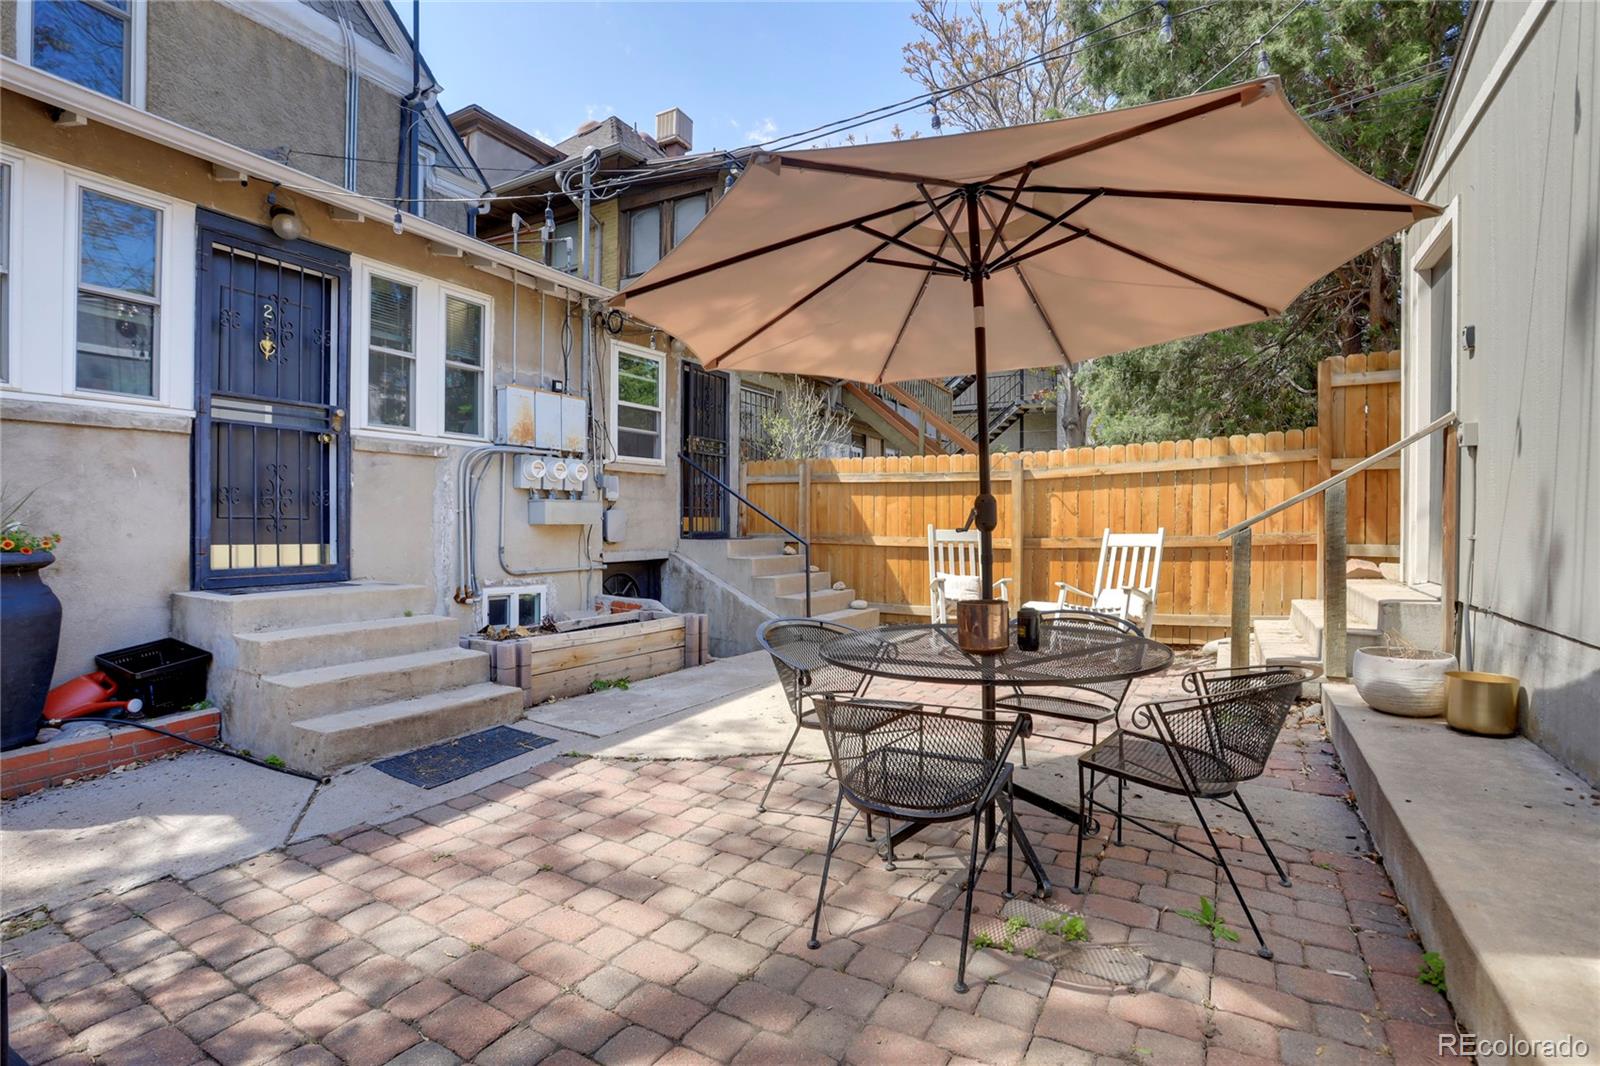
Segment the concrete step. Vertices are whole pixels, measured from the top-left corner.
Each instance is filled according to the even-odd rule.
[[[453,618],[437,615],[414,615],[367,621],[339,622],[237,635],[239,668],[256,674],[270,675],[457,646],[461,625]]]
[[[1322,667],[1320,654],[1299,633],[1288,618],[1253,619],[1250,659],[1251,665],[1284,665]],[[1320,677],[1301,686],[1302,697],[1313,698],[1320,693],[1322,681]]]
[[[811,614],[815,616],[847,608],[856,595],[853,590],[830,590],[813,591],[811,598]],[[803,592],[775,597],[772,605],[780,616],[793,617],[804,615],[806,606]]]
[[[875,608],[851,608],[847,607],[816,616],[822,620],[844,625],[857,629],[868,629],[880,625],[880,612]]]
[[[326,774],[341,767],[413,749],[484,728],[516,721],[523,712],[521,690],[485,682],[298,720],[290,729],[290,752],[284,757],[292,766]]]
[[[784,545],[793,542],[780,535],[761,535],[732,539],[723,542],[726,546],[726,553],[729,558],[740,558],[761,555],[781,554]]]
[[[419,585],[372,582],[357,582],[313,588],[243,593],[235,595],[213,592],[185,592],[174,595],[174,623],[179,638],[195,642],[186,632],[202,637],[206,634],[238,634],[343,622],[374,621],[428,609],[429,590]]]
[[[297,721],[352,708],[365,707],[453,689],[488,681],[490,670],[489,655],[485,652],[451,647],[270,675],[260,678],[261,695],[281,720]]]
[[[771,575],[759,575],[752,577],[751,584],[752,590],[758,598],[767,599],[785,595],[801,593],[806,585],[805,574],[798,570],[791,573]],[[810,585],[814,592],[831,589],[832,581],[831,575],[826,571],[815,571],[810,576]]]
[[[1525,737],[1492,739],[1456,733],[1443,720],[1394,717],[1367,708],[1352,685],[1328,684],[1322,694],[1329,733],[1372,839],[1425,950],[1439,953],[1446,962],[1450,1000],[1462,1031],[1477,1033],[1480,1049],[1510,1037],[1538,1040],[1532,1034],[1570,1035],[1594,1050],[1600,1046],[1600,928],[1594,913],[1595,885],[1600,883],[1600,809],[1589,801],[1594,789]],[[1480,1058],[1484,1062],[1574,1062],[1575,1055],[1533,1052],[1525,1056]]]
[[[1363,626],[1376,629],[1385,634],[1393,634],[1420,648],[1436,648],[1441,638],[1440,602],[1436,596],[1390,580],[1362,579],[1347,582],[1347,598],[1349,614]]]
[[[1297,632],[1320,656],[1322,647],[1322,637],[1324,626],[1324,604],[1322,600],[1296,600],[1291,601],[1291,623]],[[1363,625],[1351,619],[1347,610],[1347,645],[1352,652],[1356,646],[1368,646],[1383,643],[1383,633],[1375,627]]]
[[[729,560],[739,559],[752,577],[792,573],[803,573],[806,567],[802,555],[765,554],[734,557]]]

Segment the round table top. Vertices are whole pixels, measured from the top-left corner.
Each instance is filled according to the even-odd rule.
[[[1164,644],[1110,625],[1054,626],[1044,624],[1038,651],[1022,651],[1013,644],[1005,652],[989,655],[967,652],[958,647],[955,625],[888,625],[837,637],[823,644],[819,654],[829,663],[870,676],[940,684],[975,685],[994,684],[1020,686],[1081,685],[1129,679],[1165,669],[1173,659],[1173,651]]]

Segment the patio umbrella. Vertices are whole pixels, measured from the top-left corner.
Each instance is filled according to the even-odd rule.
[[[1439,210],[1369,177],[1324,145],[1291,107],[1275,77],[1188,97],[1064,120],[951,136],[755,156],[745,174],[684,242],[611,302],[682,340],[708,369],[772,371],[878,383],[976,373],[977,410],[987,412],[987,372],[1070,363],[1275,316],[1313,281],[1379,241]],[[987,433],[979,426],[979,489],[972,517],[981,532],[982,587],[992,588],[994,509]]]

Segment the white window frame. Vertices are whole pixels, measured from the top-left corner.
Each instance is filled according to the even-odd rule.
[[[15,195],[19,166],[8,156],[0,155],[0,189],[3,193],[3,205],[0,209],[0,242],[4,243],[4,258],[0,265],[0,276],[4,277],[4,285],[0,287],[0,386],[8,384],[12,375],[12,361],[16,350],[15,339],[15,316],[12,305],[15,286],[13,266],[17,257],[16,227],[13,223],[15,212]]]
[[[0,385],[7,395],[65,405],[113,410],[136,409],[193,416],[195,395],[194,339],[196,214],[193,202],[178,200],[7,145],[0,155],[11,168],[11,286],[12,314],[9,379]],[[159,210],[163,215],[158,254],[160,303],[154,397],[76,389],[77,282],[79,266],[78,212],[83,187]]]
[[[147,16],[148,0],[130,0],[130,9],[127,13],[130,37],[127,64],[127,98],[113,97],[139,109],[146,107],[147,44],[148,33]],[[33,0],[17,0],[15,28],[18,61],[33,67]],[[62,77],[49,71],[40,71],[54,77]],[[85,86],[80,86],[91,91],[97,91]],[[90,3],[94,0],[81,0]]]
[[[438,347],[440,352],[439,395],[438,401],[441,435],[455,439],[481,441],[489,439],[493,414],[490,391],[493,374],[493,361],[492,302],[487,296],[441,282],[437,298],[439,321]],[[450,299],[471,303],[482,308],[481,364],[475,369],[479,375],[478,403],[479,429],[478,434],[459,434],[444,429],[446,396],[444,385],[445,372],[453,365],[468,368],[468,364],[453,363],[448,356],[448,303]]]
[[[162,345],[166,313],[164,302],[168,287],[164,246],[168,224],[165,210],[158,204],[98,187],[95,183],[81,181],[74,184],[69,209],[72,214],[74,240],[71,247],[73,271],[71,293],[72,312],[71,341],[68,370],[72,393],[107,399],[129,398],[138,401],[152,401],[160,398],[162,375],[167,356]],[[77,332],[80,324],[79,300],[85,294],[119,300],[152,308],[151,392],[147,395],[89,388],[78,383],[78,359],[80,348]],[[153,249],[155,294],[149,295],[88,284],[82,280],[83,200],[86,191],[155,211],[157,231]]]
[[[656,212],[656,237],[657,256],[655,263],[659,263],[671,249],[663,248],[663,219],[666,214],[664,202],[657,202],[630,209],[621,213],[621,221],[627,231],[627,251],[622,265],[625,281],[641,276],[649,267],[643,271],[633,272],[634,242],[634,217],[642,212],[651,211]]]
[[[1432,357],[1436,339],[1433,335],[1432,303],[1436,295],[1427,275],[1448,255],[1451,260],[1451,278],[1449,290],[1450,320],[1457,331],[1463,323],[1460,290],[1463,273],[1459,195],[1451,201],[1408,257],[1403,295],[1405,319],[1402,367],[1402,434],[1413,432],[1433,420],[1430,413]],[[1439,443],[1409,448],[1401,453],[1401,575],[1406,584],[1429,590],[1439,587],[1428,578],[1432,558],[1431,535],[1436,500],[1431,499],[1431,464],[1441,460],[1442,437]],[[1460,411],[1459,372],[1451,374],[1450,407]],[[1448,339],[1453,347],[1459,344],[1459,336]]]
[[[485,587],[480,590],[475,617],[477,631],[481,631],[489,625],[488,618],[490,600],[532,595],[536,597],[539,605],[539,619],[547,618],[550,599],[548,584]]]
[[[667,416],[669,383],[667,358],[663,352],[625,342],[612,340],[611,345],[610,372],[610,408],[609,413],[610,443],[618,464],[632,464],[665,468],[668,439],[668,421]],[[620,398],[620,357],[622,353],[655,361],[659,367],[659,406],[655,408],[629,403],[624,405],[645,410],[655,410],[660,418],[659,438],[661,455],[655,459],[623,454],[618,447],[619,407],[625,404]]]
[[[363,408],[367,421],[373,428],[401,432],[419,432],[424,419],[420,408],[423,385],[422,354],[424,339],[422,327],[424,292],[421,285],[390,271],[374,269],[368,272],[362,309],[364,318],[366,341],[360,350],[365,383],[370,383],[370,358],[374,348],[386,355],[410,360],[412,365],[408,403],[411,425],[401,426],[375,422],[370,409],[370,394],[365,384],[362,390]],[[371,338],[372,292],[375,278],[402,285],[411,290],[412,335],[413,351],[407,352],[374,344]]]
[[[422,442],[449,443],[490,440],[493,434],[492,385],[494,373],[494,301],[488,294],[390,265],[382,261],[352,257],[351,402],[353,432],[358,436]],[[372,279],[375,275],[411,286],[416,290],[416,339],[414,395],[412,399],[414,427],[396,427],[373,423],[368,409],[369,359],[371,331],[370,306]],[[445,295],[476,303],[484,308],[484,363],[482,375],[480,434],[474,435],[448,433],[444,431]]]

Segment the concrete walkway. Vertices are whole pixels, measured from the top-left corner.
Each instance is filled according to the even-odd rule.
[[[1370,860],[1315,709],[1293,718],[1251,799],[1294,880],[1280,888],[1258,846],[1226,831],[1219,838],[1276,955],[1263,961],[1214,867],[1131,829],[1120,846],[1092,837],[1085,848],[1085,896],[1069,894],[1074,837],[1061,822],[1024,810],[1024,823],[1058,889],[1054,899],[1004,901],[1002,851],[980,879],[973,930],[1015,946],[974,952],[966,995],[953,992],[966,835],[956,826],[923,834],[888,872],[856,827],[834,858],[820,950],[806,948],[834,787],[817,764],[786,769],[765,815],[755,809],[772,760],[793,725],[766,663],[757,655],[536,709],[524,725],[559,742],[440,790],[410,789],[366,767],[310,795],[289,778],[193,755],[6,806],[6,910],[27,912],[9,924],[2,956],[13,979],[12,1036],[30,1063],[192,1063],[809,1063],[1313,1063],[1434,1061],[1437,1033],[1454,1031],[1448,1004],[1414,979],[1421,954],[1382,867]],[[1036,736],[1025,775],[1049,790],[1076,779],[1069,745]],[[1188,812],[1130,789],[1129,809],[1176,822],[1182,840],[1203,842]],[[1180,913],[1210,898],[1241,941],[1218,940]],[[1070,944],[1037,928],[1067,911],[1084,915],[1091,941]],[[1170,676],[1143,681],[1139,696],[1172,691]],[[185,785],[191,773],[217,782],[207,794]],[[803,733],[797,752],[820,755],[815,734]],[[922,698],[953,702],[963,694],[928,690]]]

